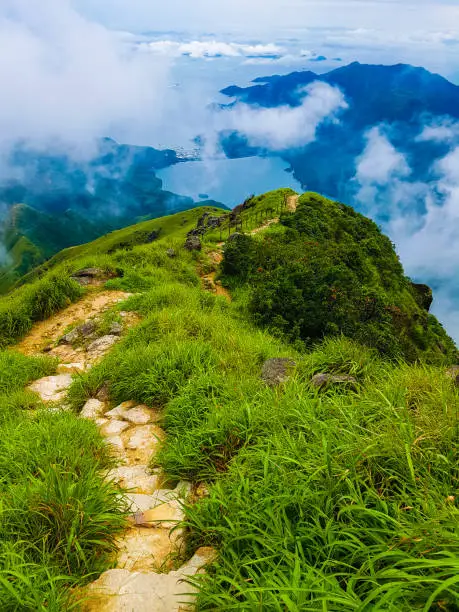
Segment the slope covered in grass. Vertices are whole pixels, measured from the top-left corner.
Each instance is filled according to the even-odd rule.
[[[10,297],[19,301],[41,283],[52,282],[49,275],[67,275],[81,266],[103,266],[122,275],[106,283],[110,287],[127,289],[135,294],[121,308],[139,313],[142,322],[129,332],[102,362],[74,380],[69,399],[76,412],[104,386],[114,404],[131,399],[161,408],[166,439],[156,460],[171,484],[185,478],[195,483],[197,503],[187,506],[188,548],[190,555],[199,545],[215,545],[219,556],[206,575],[199,576],[198,610],[367,611],[455,610],[459,604],[458,460],[459,392],[443,365],[426,365],[430,353],[421,351],[413,365],[334,332],[330,338],[316,337],[314,343],[290,342],[287,334],[254,318],[250,291],[244,279],[233,278],[232,303],[201,288],[199,276],[217,270],[215,251],[219,231],[206,235],[201,253],[191,253],[183,249],[186,232],[193,228],[204,210],[197,210],[116,232],[87,246],[65,251],[53,261],[49,269]],[[106,462],[96,432],[70,415],[44,416],[20,422],[39,429],[27,432],[29,440],[39,439],[39,449],[60,448],[59,461],[36,450],[23,454],[35,469],[32,489],[51,483],[51,474],[41,477],[30,456],[48,465],[65,465],[65,471],[91,478],[87,463]],[[372,271],[372,288],[399,300],[414,315],[420,309],[389,245],[381,254],[381,269],[375,254],[365,268]],[[269,388],[260,377],[264,361],[272,357],[287,357],[297,364],[289,380],[279,387]],[[300,211],[257,235],[255,249],[303,230],[287,226],[303,218]],[[310,383],[316,373],[351,375],[356,380],[350,387],[318,389]],[[85,570],[73,556],[70,563],[58,546],[53,567],[61,568],[62,557],[77,581]],[[78,498],[81,506],[98,515],[100,497]],[[32,556],[34,572],[46,572],[49,564]],[[76,426],[88,430],[73,432],[72,445],[65,434],[55,435],[58,426],[65,432]],[[110,547],[111,533],[98,533],[94,540]],[[18,440],[13,431],[6,442],[8,465],[13,465],[9,440]],[[145,243],[145,234],[161,228],[162,232],[153,242]],[[269,194],[271,209],[286,193]],[[389,263],[400,276],[385,278]],[[49,541],[41,522],[36,535]],[[82,452],[69,455],[77,438]],[[39,596],[54,582],[44,579]],[[8,533],[25,534],[14,523]],[[5,491],[16,489],[9,475]],[[33,361],[33,377],[42,365]],[[40,442],[47,431],[53,442]],[[198,487],[208,490],[208,496],[199,496]],[[47,524],[56,525],[59,517],[53,515]],[[64,597],[57,586],[52,597]],[[89,572],[101,568],[90,561]],[[59,475],[56,482],[70,482]],[[342,241],[348,244],[347,230]]]
[[[421,358],[434,362],[456,360],[456,347],[429,311],[433,295],[428,287],[414,284],[408,279],[390,241],[371,220],[355,212],[352,208],[308,192],[300,197],[296,213],[284,212],[277,228],[255,236],[237,235],[225,245],[222,271],[230,285],[247,287],[248,293],[248,307],[255,321],[293,341],[300,341],[309,344],[327,336],[344,334],[392,358],[400,356],[411,361]]]
[[[115,537],[122,529],[124,521],[117,490],[113,485],[104,482],[101,470],[111,465],[112,461],[94,425],[67,412],[56,413],[44,410],[34,393],[22,390],[25,384],[40,377],[55,373],[56,361],[46,358],[28,358],[14,352],[0,352],[0,496],[2,501],[0,509],[0,609],[7,611],[44,611],[59,612],[72,609],[71,588],[87,581],[109,567]]]

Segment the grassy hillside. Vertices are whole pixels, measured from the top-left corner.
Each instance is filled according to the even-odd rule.
[[[428,313],[432,300],[429,287],[414,284],[408,279],[390,241],[372,221],[348,207],[312,193],[307,193],[300,197],[296,213],[286,212],[281,216],[280,224],[271,226],[268,231],[254,236],[239,235],[225,245],[222,271],[229,286],[246,288],[249,310],[255,321],[290,340],[308,346],[322,338],[343,334],[392,358],[401,357],[413,361],[422,358],[431,361],[453,361],[457,358],[454,344],[433,316]]]
[[[321,243],[322,234],[332,230],[318,269],[336,270],[341,281],[345,272],[333,259],[337,248],[340,260],[354,246],[352,228],[368,227],[368,240],[348,263],[357,275],[365,272],[368,287],[398,304],[406,316],[422,317],[422,310],[388,242],[369,222],[342,208],[343,232],[332,219],[329,229],[321,224],[322,213],[334,217],[334,204],[305,195],[296,213],[282,213],[282,224],[274,224],[231,251],[240,238],[227,241],[223,271],[215,262],[221,230],[206,234],[201,252],[190,253],[183,248],[185,236],[207,209],[197,209],[115,232],[88,245],[64,251],[28,279],[28,283],[0,302],[0,336],[6,344],[27,331],[32,321],[45,317],[82,293],[68,275],[82,266],[99,266],[121,274],[106,285],[136,293],[119,308],[139,313],[141,320],[100,364],[74,380],[69,397],[75,412],[104,385],[114,403],[131,399],[160,407],[167,436],[158,459],[171,483],[187,478],[210,493],[187,508],[188,554],[201,545],[214,545],[220,555],[207,574],[199,577],[198,610],[360,611],[456,610],[459,604],[458,459],[459,392],[443,365],[428,365],[425,361],[453,360],[453,345],[437,322],[423,349],[410,337],[410,346],[416,346],[416,363],[408,363],[329,329],[305,342],[300,330],[292,336],[278,317],[261,321],[252,292],[274,290],[267,282],[252,282],[259,255],[275,281],[282,265],[287,279],[292,281],[292,255],[287,240],[291,235],[296,259],[312,253],[304,234],[311,223],[318,231],[313,240]],[[71,415],[25,419],[21,384],[56,366],[43,360],[7,367],[6,395],[0,400],[3,415],[18,415],[24,428],[38,427],[43,437],[61,429],[51,444],[66,472],[91,481],[90,496],[78,499],[85,516],[98,518],[102,494],[115,526],[104,533],[96,521],[95,549],[108,550],[119,521],[108,490],[97,492],[94,469],[108,460],[98,450],[97,432]],[[2,532],[8,550],[0,558],[0,577],[10,588],[0,599],[4,609],[59,609],[49,594],[57,601],[72,580],[101,569],[90,555],[84,568],[76,557],[69,562],[52,548],[35,557],[22,543],[31,537],[22,524],[34,526],[26,500],[22,502],[21,525]],[[1,481],[7,497],[24,487],[22,471],[29,476],[35,502],[44,499],[47,479],[38,469],[23,470],[26,459],[49,467],[55,460],[37,449],[37,432],[25,428],[20,453],[16,454],[14,474]],[[242,212],[244,232],[281,208],[287,193],[281,190],[250,202]],[[262,364],[270,357],[286,357],[297,363],[287,383],[269,388],[261,379]],[[231,279],[232,302],[201,288],[200,276],[214,272]],[[353,376],[353,384],[319,389],[310,383],[317,373]],[[36,599],[21,608],[13,603],[28,595],[14,575],[37,576]],[[14,426],[0,443],[0,464],[5,474],[17,436]],[[352,331],[358,327],[355,310],[343,307],[339,324]],[[288,304],[292,286],[276,283],[277,298]],[[68,503],[51,491],[46,498],[57,509]],[[72,435],[86,452],[71,459]],[[330,312],[329,303],[316,302],[317,313]],[[61,531],[69,535],[71,517],[64,517]],[[406,337],[392,322],[386,321],[397,338]],[[276,303],[272,297],[264,302],[268,314]],[[306,309],[311,299],[306,292],[300,296]],[[161,232],[153,242],[145,242],[154,230]],[[59,517],[46,516],[52,529]],[[22,557],[9,554],[15,545]],[[38,541],[46,532],[36,530]]]

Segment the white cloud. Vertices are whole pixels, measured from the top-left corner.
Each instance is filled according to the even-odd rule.
[[[419,142],[436,142],[451,143],[458,139],[459,139],[459,123],[447,117],[445,117],[425,126],[419,135],[416,140]]]
[[[404,155],[398,152],[384,134],[381,127],[373,127],[367,134],[367,142],[366,147],[362,155],[358,160],[356,179],[362,184],[369,183],[379,185],[384,185],[390,180],[394,178],[406,177],[410,174],[410,170]]]
[[[144,42],[139,45],[141,50],[159,54],[177,57],[184,55],[201,59],[205,58],[228,57],[250,57],[263,58],[284,53],[284,49],[281,47],[272,43],[262,44],[245,44],[215,40],[194,40],[187,42],[179,42],[172,40],[155,40],[150,42]]]
[[[457,272],[459,265],[459,146],[454,146],[446,156],[433,165],[432,173],[437,178],[431,183],[410,181],[411,171],[403,154],[395,149],[380,128],[374,128],[368,136],[368,142],[364,154],[357,160],[356,177],[359,187],[358,196],[367,213],[377,220],[384,218],[382,222],[384,229],[395,243],[407,273],[419,281],[436,283],[439,287],[435,295],[435,313],[445,324],[449,333],[459,340],[459,314],[457,303]],[[432,126],[426,126],[422,133],[424,139],[431,134]],[[445,131],[434,131],[435,138],[451,127],[451,122],[444,124]],[[438,123],[434,130],[439,130],[442,126]]]
[[[129,132],[140,132],[146,117],[160,112],[161,96],[168,70],[167,62],[152,59],[130,51],[120,37],[103,27],[84,18],[73,10],[68,0],[41,0],[39,8],[27,0],[3,0],[0,10],[0,131],[0,145],[6,146],[17,139],[26,139],[38,146],[55,139],[82,144],[93,138],[110,133],[115,128]]]
[[[219,129],[225,129],[236,130],[245,135],[250,145],[266,148],[272,151],[280,151],[288,148],[305,146],[316,138],[317,127],[326,120],[335,120],[339,112],[347,108],[343,93],[338,89],[321,82],[314,82],[302,90],[305,95],[301,105],[297,107],[283,106],[272,108],[257,108],[241,103],[218,115]]]

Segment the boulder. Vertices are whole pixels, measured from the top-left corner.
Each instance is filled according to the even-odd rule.
[[[98,391],[95,398],[102,402],[108,402],[110,399],[110,391],[109,382],[107,381],[103,383],[103,384]]]
[[[184,248],[190,251],[199,251],[202,249],[202,245],[201,240],[199,236],[191,235],[189,236],[188,236],[185,243]]]
[[[111,273],[101,268],[87,268],[76,271],[72,274],[71,278],[79,284],[83,286],[94,284],[100,284],[101,282],[115,277],[118,274]]]
[[[121,335],[123,330],[123,326],[118,322],[113,322],[110,327],[109,331],[109,335],[119,336]]]
[[[296,363],[292,360],[288,358],[274,358],[266,361],[263,366],[261,377],[264,382],[269,386],[274,387],[286,383],[289,379],[293,370],[296,366]]]
[[[431,306],[433,302],[433,294],[432,290],[428,285],[416,283],[411,283],[414,291],[416,300],[419,306],[428,312],[430,311]]]
[[[115,343],[119,341],[120,337],[113,335],[106,335],[96,340],[89,345],[87,349],[88,354],[96,357],[101,356],[107,352]]]
[[[59,341],[59,344],[67,344],[72,345],[77,342],[84,339],[88,339],[92,338],[95,334],[96,330],[96,324],[94,320],[89,320],[76,327],[68,333],[63,336]]]
[[[147,243],[149,243],[153,242],[159,238],[160,234],[160,230],[153,230],[147,237]]]
[[[107,273],[101,268],[86,268],[77,271],[72,274],[72,277],[77,278],[86,277],[95,278],[103,276]]]
[[[59,341],[59,344],[65,344],[72,345],[79,340],[80,337],[77,328],[75,328],[68,333],[63,336]]]
[[[354,377],[347,375],[335,375],[324,373],[319,373],[314,376],[311,380],[311,385],[319,389],[333,385],[356,385],[357,381]]]

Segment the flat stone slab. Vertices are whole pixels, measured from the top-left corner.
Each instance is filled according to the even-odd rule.
[[[126,401],[117,406],[111,410],[105,413],[104,417],[109,418],[122,419],[125,413],[136,405],[134,401]]]
[[[178,500],[174,499],[149,510],[134,515],[135,524],[139,526],[153,528],[173,529],[176,525],[185,519],[185,515],[182,506]]]
[[[186,582],[186,578],[190,577],[202,572],[207,564],[213,561],[215,557],[215,551],[210,548],[203,548],[198,550],[192,559],[180,569],[166,574],[161,574],[134,572],[124,569],[116,569],[107,571],[94,583],[87,590],[88,599],[83,605],[83,612],[184,612],[192,609],[197,590]]]
[[[155,491],[150,495],[131,493],[127,494],[126,497],[130,505],[130,508],[133,513],[142,512],[152,509],[166,502],[176,498],[176,494],[173,490],[165,489],[160,489]]]
[[[86,402],[80,414],[82,418],[90,419],[94,420],[102,416],[105,409],[105,404],[97,399],[91,399]]]
[[[144,465],[137,465],[133,466],[121,466],[110,471],[107,475],[107,479],[114,480],[121,486],[126,489],[135,490],[136,493],[149,495],[153,493],[158,487],[160,480],[158,476],[149,473],[148,466]]]
[[[123,414],[123,418],[133,424],[138,425],[145,425],[153,421],[155,416],[157,417],[153,411],[146,406],[142,405],[139,405],[127,411]]]
[[[118,567],[121,569],[127,569],[130,571],[157,571],[166,565],[172,554],[177,551],[176,545],[173,539],[169,538],[169,531],[162,529],[151,529],[133,528],[124,534],[122,538],[118,543],[119,548]]]
[[[149,463],[151,459],[155,454],[158,445],[165,435],[164,431],[154,425],[144,425],[140,426],[136,426],[128,430],[122,435],[125,442],[125,447],[127,450],[127,459],[132,464],[136,463],[145,465]]]
[[[71,374],[61,374],[59,375],[46,377],[36,381],[29,386],[30,390],[38,394],[44,402],[57,402],[62,401],[65,397],[68,389],[72,383],[72,378]]]
[[[113,435],[113,436],[106,437],[106,440],[109,445],[112,446],[113,450],[120,451],[124,451],[124,445],[123,441],[121,437],[117,435]]]
[[[122,421],[113,419],[108,421],[102,428],[101,431],[104,436],[108,436],[119,435],[129,427],[129,423]]]
[[[62,363],[58,365],[57,372],[60,374],[71,374],[85,372],[86,368],[85,364],[80,362],[73,363]]]

